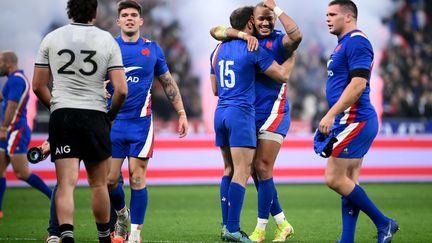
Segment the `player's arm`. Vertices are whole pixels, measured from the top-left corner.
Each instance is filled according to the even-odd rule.
[[[112,96],[112,101],[110,109],[108,112],[108,115],[111,121],[113,121],[117,115],[124,103],[125,102],[128,91],[128,86],[127,86],[125,73],[123,68],[119,69],[113,69],[108,72],[110,79],[110,81],[114,88],[114,92]]]
[[[247,42],[248,44],[248,50],[250,51],[254,51],[258,49],[258,45],[259,45],[257,38],[253,36],[242,31],[237,30],[233,28],[224,26],[216,26],[218,27],[213,27],[210,31],[211,36],[215,39],[219,41],[226,41],[232,39],[241,39]]]
[[[275,0],[264,0],[264,5],[266,6],[273,11],[278,19],[279,19],[285,30],[286,34],[283,38],[283,44],[286,49],[290,52],[291,52],[295,51],[298,47],[302,40],[302,34],[298,26],[294,20],[281,9],[277,6]]]
[[[32,87],[33,91],[43,105],[49,109],[50,109],[50,102],[52,97],[48,86],[51,79],[51,73],[49,68],[47,67],[39,67],[35,66],[32,83]]]
[[[179,89],[170,72],[168,71],[163,74],[158,76],[158,79],[161,84],[168,99],[171,103],[177,112],[179,116],[179,123],[177,132],[179,133],[180,137],[184,137],[187,135],[188,129],[188,124],[187,117],[182,100],[182,98]]]
[[[295,63],[296,53],[294,52],[285,62],[280,65],[275,61],[271,64],[269,68],[264,71],[264,75],[265,74],[274,80],[281,83],[285,83],[288,82],[290,76],[294,68]]]
[[[369,75],[370,71],[365,69],[354,70],[354,71],[363,72],[362,76],[357,76],[353,77],[347,87],[346,87],[338,101],[333,105],[327,113],[322,119],[319,124],[319,130],[324,134],[328,135],[333,124],[336,116],[344,111],[357,102],[360,97],[365,89],[368,81],[364,76]]]
[[[16,101],[10,100],[9,100],[7,104],[7,107],[4,116],[4,121],[1,127],[0,128],[0,140],[5,140],[7,132],[12,122],[13,117],[16,112],[18,107],[18,103]]]
[[[216,75],[212,74],[210,76],[211,81],[211,85],[213,93],[215,96],[219,96],[218,95],[217,80]]]

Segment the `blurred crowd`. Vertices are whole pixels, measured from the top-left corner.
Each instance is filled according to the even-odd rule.
[[[383,117],[423,118],[432,119],[432,25],[431,21],[432,5],[432,1],[426,0],[396,0],[397,10],[384,20],[388,25],[391,31],[391,37],[387,49],[384,50],[380,66],[381,76],[384,82],[383,97]]]
[[[380,67],[376,67],[383,82],[383,118],[421,118],[432,119],[432,23],[431,19],[432,7],[432,1],[424,0],[392,0],[395,5],[395,10],[382,20],[390,30],[391,35],[388,43],[382,53],[375,53],[376,58],[381,56]],[[201,123],[202,107],[200,85],[200,79],[192,73],[191,56],[180,36],[181,30],[178,19],[173,16],[169,5],[163,0],[139,0],[143,7],[144,26],[140,29],[144,38],[157,41],[164,51],[169,68],[180,89],[189,118],[196,123]],[[327,104],[325,96],[326,64],[328,57],[328,52],[323,45],[317,40],[302,43],[297,56],[296,66],[289,82],[288,97],[291,103],[291,115],[293,121],[308,125],[312,132],[327,110]],[[153,115],[160,131],[164,129],[173,131],[177,115],[167,99],[159,82],[155,80],[152,90]],[[103,29],[107,30],[115,36],[119,34],[119,28],[116,23],[117,9],[116,1],[108,0],[99,0],[97,25]]]

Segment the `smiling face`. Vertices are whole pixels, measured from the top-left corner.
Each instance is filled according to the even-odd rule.
[[[255,9],[253,18],[254,20],[254,25],[258,35],[261,36],[268,36],[273,32],[276,20],[275,16],[273,11],[266,7],[261,6],[257,6]]]
[[[137,9],[133,8],[125,8],[120,11],[117,21],[118,26],[121,28],[121,32],[130,37],[131,37],[138,34],[139,33],[139,29],[143,24],[143,19],[141,18],[139,13]]]

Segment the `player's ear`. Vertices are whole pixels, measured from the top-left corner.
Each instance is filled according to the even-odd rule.
[[[116,21],[117,25],[120,26],[119,18],[117,18]]]
[[[144,19],[141,17],[140,16],[139,26],[142,26],[144,23]]]

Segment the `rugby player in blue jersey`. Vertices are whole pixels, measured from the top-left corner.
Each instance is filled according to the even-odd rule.
[[[333,146],[333,151],[328,161],[325,174],[326,184],[332,189],[341,195],[342,215],[342,234],[339,242],[354,242],[354,237],[357,219],[360,210],[367,214],[376,226],[378,235],[377,239],[378,243],[390,242],[394,234],[398,229],[398,222],[385,216],[370,199],[359,183],[359,174],[364,155],[366,154],[378,132],[378,124],[377,115],[369,97],[370,89],[370,79],[374,55],[371,43],[363,32],[357,29],[357,17],[358,13],[356,5],[350,0],[335,0],[328,4],[326,20],[330,33],[337,36],[338,42],[327,64],[328,76],[326,87],[326,92],[329,110],[319,123],[319,131],[326,135],[333,134],[338,140]]]
[[[3,103],[2,108],[3,114],[3,118],[0,130],[0,220],[3,216],[2,205],[4,195],[6,188],[6,182],[5,173],[9,162],[12,164],[14,172],[18,179],[26,181],[28,184],[44,193],[47,197],[51,197],[52,192],[50,188],[42,181],[40,177],[30,172],[26,155],[31,135],[31,131],[27,122],[27,106],[29,98],[30,83],[22,70],[18,69],[18,59],[15,53],[10,51],[5,51],[0,53],[0,76],[7,76],[8,78],[3,88],[2,95]]]
[[[286,96],[287,88],[287,84],[276,82],[266,75],[259,73],[256,76],[255,90],[256,96],[255,104],[257,137],[257,147],[253,165],[253,175],[258,191],[258,215],[257,224],[254,231],[249,238],[260,243],[265,240],[269,213],[273,216],[276,222],[277,226],[274,237],[274,241],[285,241],[285,239],[294,233],[294,229],[286,219],[283,211],[280,205],[275,185],[273,181],[273,169],[284,138],[288,131],[290,124],[289,102]],[[302,35],[295,21],[277,6],[274,0],[266,0],[255,6],[253,18],[256,31],[255,35],[258,39],[259,45],[268,51],[276,61],[280,64],[292,56],[302,40]],[[216,39],[223,40],[227,38],[237,38],[240,31],[230,28],[217,27],[212,29],[211,33]],[[275,25],[276,19],[280,20],[287,34],[274,29]],[[252,43],[252,48],[256,47],[247,35],[245,39]],[[226,37],[220,34],[225,33]]]
[[[111,133],[113,162],[109,175],[109,185],[111,202],[118,215],[113,241],[122,243],[127,237],[129,219],[131,223],[131,230],[128,242],[132,243],[141,242],[140,234],[144,221],[148,197],[146,185],[146,176],[148,161],[152,157],[154,136],[151,109],[151,87],[155,75],[162,85],[166,95],[179,115],[177,134],[181,137],[187,136],[188,122],[178,87],[169,70],[161,47],[155,42],[141,37],[139,28],[143,25],[142,10],[140,5],[132,0],[125,0],[118,3],[118,16],[117,23],[121,30],[120,35],[115,38],[121,49],[129,92],[125,104],[117,116],[113,124]],[[130,213],[125,204],[125,195],[122,187],[118,180],[123,162],[127,156],[129,164],[129,177],[131,190]],[[108,85],[107,90],[112,93],[112,87]]]
[[[294,63],[294,56],[280,66],[264,48],[260,47],[255,51],[249,51],[248,43],[242,40],[234,39],[218,44],[211,56],[211,77],[213,92],[220,98],[215,112],[215,119],[214,123],[216,136],[216,145],[220,147],[224,162],[225,168],[220,190],[223,223],[222,238],[227,241],[246,242],[252,242],[245,233],[240,230],[240,215],[244,198],[246,182],[250,175],[252,162],[254,156],[256,144],[255,105],[255,80],[256,70],[260,70],[278,82],[285,83],[288,79]],[[252,19],[254,7],[243,7],[233,11],[230,17],[230,21],[232,28],[240,30],[239,37],[245,39],[253,34],[254,29]]]

